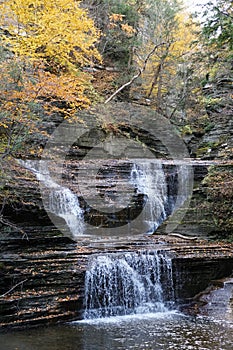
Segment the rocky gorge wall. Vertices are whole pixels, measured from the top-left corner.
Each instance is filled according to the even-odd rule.
[[[0,289],[0,322],[1,330],[13,328],[19,328],[36,326],[44,324],[51,324],[79,319],[83,317],[85,273],[88,267],[89,259],[97,254],[127,253],[137,251],[149,250],[167,252],[172,258],[172,266],[175,295],[175,304],[178,308],[190,303],[193,297],[211,284],[211,280],[230,275],[233,269],[233,246],[212,244],[200,241],[191,244],[184,240],[174,237],[158,236],[156,237],[143,237],[129,241],[123,239],[114,241],[96,242],[81,241],[76,244],[65,238],[40,238],[25,240],[10,239],[1,244]]]
[[[84,121],[78,125],[83,131],[77,142],[70,147],[67,155],[63,175],[64,180],[69,183],[70,189],[76,191],[77,187],[78,174],[77,169],[81,166],[82,172],[88,176],[82,178],[84,194],[90,197],[92,191],[91,186],[92,178],[89,179],[91,161],[96,163],[95,173],[102,177],[107,176],[106,170],[97,167],[97,157],[102,156],[103,143],[107,138],[105,158],[109,157],[114,160],[114,151],[116,159],[121,160],[121,166],[114,169],[114,164],[109,171],[110,177],[122,177],[122,187],[117,190],[125,194],[124,182],[129,173],[127,154],[145,157],[149,156],[153,159],[161,159],[165,160],[171,158],[170,150],[176,140],[172,138],[167,141],[168,137],[165,134],[165,141],[160,135],[167,128],[160,124],[162,120],[156,121],[157,115],[150,108],[135,106],[130,104],[118,103],[104,108],[102,107],[89,111],[80,112],[80,118]],[[6,220],[11,222],[16,226],[2,225],[1,235],[9,235],[17,232],[17,224],[19,233],[25,227],[27,235],[35,229],[42,224],[41,231],[52,232],[56,231],[43,207],[37,179],[31,172],[27,171],[14,160],[8,166],[12,169],[10,179],[6,181],[0,196],[2,204],[2,214]],[[175,222],[178,231],[185,234],[204,237],[213,236],[218,229],[212,208],[209,204],[208,187],[213,185],[203,182],[208,173],[208,169],[213,165],[223,164],[226,168],[232,164],[222,160],[192,161],[192,159],[186,159],[186,164],[194,169],[194,187],[189,205],[181,209],[185,214],[180,222]],[[110,186],[102,184],[99,189],[103,196],[105,191],[110,191],[112,186],[112,190],[116,191],[114,183]],[[94,146],[95,152],[95,158],[88,163],[87,155]],[[143,198],[138,196],[134,199],[138,204],[138,211],[143,204]],[[57,121],[49,123],[50,133],[56,129]],[[179,158],[183,156],[183,151],[176,147],[174,153]],[[101,219],[92,211],[93,220],[100,223]],[[153,134],[148,130],[147,119],[151,123]],[[137,146],[129,144],[127,140],[137,141]],[[146,118],[145,127],[142,121]],[[123,141],[116,143],[117,138]],[[160,233],[164,233],[163,226]],[[135,127],[141,123],[141,127]],[[126,139],[126,149],[124,144]],[[125,152],[121,152],[123,147]]]
[[[65,236],[54,226],[43,205],[38,181],[33,173],[27,170],[14,159],[11,163],[12,176],[5,183],[1,192],[2,216],[0,231],[0,282],[0,321],[2,328],[29,326],[59,322],[81,318],[84,292],[84,277],[90,255],[123,251],[127,252],[142,249],[168,249],[173,255],[174,277],[177,304],[187,304],[193,297],[211,284],[211,280],[231,275],[233,268],[233,248],[231,244],[211,244],[204,241],[199,242],[182,240],[178,242],[174,238],[157,235],[165,232],[165,224],[161,225],[155,236],[139,236],[132,235],[129,241],[122,239],[113,244],[107,239],[102,246],[85,238],[75,242]],[[143,113],[147,113],[153,124],[154,113],[146,108],[131,105],[119,104],[105,109],[105,115],[102,109],[94,114],[98,122],[93,129],[89,111],[83,112],[88,131],[71,148],[66,158],[63,176],[73,192],[77,187],[77,169],[80,162],[85,165],[85,157],[90,149],[110,135],[123,135],[138,140],[149,148],[155,158],[162,158],[169,162],[169,152],[159,138],[159,132],[164,129],[158,129],[158,137],[150,135],[148,130],[132,127],[132,119],[137,124]],[[200,239],[211,237],[217,228],[210,208],[202,205],[207,200],[207,185],[203,181],[214,161],[194,162],[187,158],[187,162],[194,170],[194,188],[189,206],[180,209],[185,212],[180,222],[175,222],[176,226],[175,232]],[[116,176],[121,179],[119,190],[123,197],[126,191],[125,182],[129,175],[130,169],[128,160],[117,167],[113,165],[109,170],[112,176],[111,181]],[[104,126],[103,117],[121,114],[127,115],[128,123],[118,124],[114,120]],[[143,208],[145,198],[139,195],[133,194],[135,212],[128,216],[136,214]],[[85,217],[97,225],[103,224],[109,226],[100,215],[92,212]],[[91,184],[92,179],[87,177],[85,191],[89,199],[92,195]],[[107,153],[111,154],[113,150],[119,155],[114,142],[109,141]],[[98,190],[104,194],[113,187],[102,184]],[[109,174],[101,168],[100,178]],[[85,174],[89,174],[88,161],[86,163]],[[168,173],[174,168],[170,163],[167,167]],[[118,221],[125,220],[128,218],[120,215]],[[81,206],[85,209],[85,204],[80,197]],[[56,122],[51,127],[51,132],[56,128]],[[98,174],[98,162],[94,163]],[[96,125],[103,125],[97,129]]]

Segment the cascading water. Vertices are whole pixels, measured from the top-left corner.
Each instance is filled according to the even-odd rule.
[[[36,175],[37,179],[41,182],[46,189],[46,201],[44,199],[45,209],[63,219],[64,219],[70,231],[74,237],[80,236],[84,230],[84,222],[82,209],[80,207],[79,203],[78,198],[70,189],[66,188],[55,182],[51,176],[48,166],[47,161],[40,161],[40,168],[38,161],[26,160],[27,161],[20,160],[19,163]]]
[[[112,316],[149,313],[164,312],[173,304],[174,297],[172,271],[172,260],[162,252],[152,251],[141,251],[132,253],[120,254],[110,254],[97,256],[91,262],[85,278],[85,307],[84,318],[87,319],[99,318]]]
[[[95,232],[99,235],[101,231],[97,231],[104,221],[107,222],[111,228],[112,221],[122,228],[123,235],[134,233],[141,234],[146,233],[150,234],[154,232],[167,217],[180,207],[186,198],[188,194],[184,191],[177,192],[177,184],[183,190],[182,181],[185,183],[188,172],[185,172],[186,168],[181,165],[168,165],[161,161],[148,159],[149,160],[136,160],[135,163],[129,162],[128,167],[129,171],[125,172],[125,167],[122,171],[122,164],[112,167],[104,174],[101,192],[92,190],[95,183],[89,179],[89,165],[85,164],[85,170],[87,185],[85,182],[84,192],[80,194],[87,203],[103,203],[114,212],[107,215],[105,211],[93,212],[90,216],[91,220],[94,218],[93,222],[98,228]],[[51,170],[48,165],[48,161],[36,161],[28,160],[19,162],[35,174],[42,187],[44,206],[48,213],[54,214],[65,221],[66,226],[62,220],[58,221],[58,227],[63,231],[70,232],[74,238],[84,234],[92,235],[92,228],[89,224],[84,225],[84,215],[83,211],[80,207],[77,195],[68,188],[62,184],[51,175]],[[127,197],[128,203],[131,194],[133,206],[126,204],[124,215],[120,212],[119,217],[115,216],[116,197],[120,198],[121,206]],[[132,213],[136,213],[137,225],[131,229],[130,222]],[[117,197],[115,192],[118,183],[120,190]],[[99,178],[95,177],[96,185],[99,190]],[[135,193],[141,196],[139,202],[137,196],[133,197]],[[138,210],[139,206],[143,206],[144,203],[143,211]],[[120,173],[116,178],[116,167]],[[74,186],[79,186],[79,183],[73,183]],[[104,190],[108,195],[103,197]],[[113,197],[109,196],[109,193],[114,193]],[[87,216],[89,208],[86,207]],[[132,223],[135,218],[133,214]],[[52,222],[55,218],[51,216]],[[132,211],[127,210],[133,208]]]
[[[146,202],[143,212],[143,220],[147,227],[147,233],[149,234],[154,233],[164,220],[175,211],[180,208],[188,197],[188,189],[185,185],[189,178],[190,173],[188,167],[184,164],[170,164],[170,171],[166,162],[158,160],[146,160],[144,161],[138,161],[133,164],[130,177],[130,182],[135,186],[136,192],[144,195]],[[177,193],[178,187],[182,190]]]
[[[137,192],[145,195],[147,199],[146,206],[144,210],[144,220],[148,226],[148,233],[153,233],[164,220],[166,219],[167,215],[165,207],[168,199],[167,190],[167,185],[162,163],[144,162],[139,162],[141,163],[134,164],[131,171],[131,182],[135,185]]]

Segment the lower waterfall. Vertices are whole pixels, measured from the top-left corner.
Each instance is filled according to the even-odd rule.
[[[113,316],[165,312],[172,307],[174,300],[174,296],[172,266],[172,259],[163,252],[153,251],[138,251],[140,252],[99,255],[90,262],[90,268],[86,271],[85,282],[85,304],[84,319],[93,319]]]

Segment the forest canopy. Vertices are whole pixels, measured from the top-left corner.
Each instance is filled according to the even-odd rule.
[[[1,29],[0,36],[1,48],[0,55],[1,83],[0,87],[1,95],[0,123],[2,139],[1,152],[3,156],[9,153],[17,151],[27,138],[29,134],[40,132],[40,119],[45,115],[51,115],[55,113],[61,113],[66,117],[73,117],[78,109],[88,107],[91,102],[89,96],[91,89],[90,75],[82,70],[82,66],[91,66],[94,62],[101,61],[101,57],[95,45],[99,37],[99,32],[86,10],[80,7],[80,2],[75,1],[59,0],[52,1],[40,0],[32,2],[28,0],[10,0],[0,3],[1,17]]]
[[[227,127],[230,123],[232,108],[232,75],[233,17],[231,0],[211,0],[203,6],[202,13],[195,16],[188,12],[181,0],[86,0],[82,1],[68,0],[6,0],[0,1],[0,160],[1,190],[12,175],[13,158],[39,158],[50,134],[58,124],[65,120],[82,122],[79,118],[79,110],[88,108],[96,103],[107,103],[111,101],[125,101],[147,107],[158,112],[173,123],[185,141],[190,153],[190,157],[213,159],[216,155],[229,160],[233,152]],[[222,198],[226,205],[212,207],[218,227],[224,229],[223,220],[229,216],[228,208],[231,198],[226,196],[225,189],[219,197],[218,187],[208,195],[211,200]],[[107,119],[102,127],[105,132],[120,131]],[[216,178],[220,187],[224,181],[214,175],[209,180],[210,185]],[[217,139],[207,134],[216,129]],[[227,172],[225,179],[232,179]],[[230,229],[227,222],[224,230]],[[89,118],[94,117],[90,111]],[[5,191],[3,202],[7,196]],[[0,209],[0,223],[2,218]]]
[[[115,99],[147,104],[167,117],[179,123],[190,124],[190,120],[205,116],[202,88],[208,70],[213,78],[217,70],[221,70],[221,62],[229,61],[232,48],[232,15],[231,0],[210,2],[206,5],[202,24],[192,20],[181,1],[175,0],[119,0],[89,0],[83,1],[57,0],[53,1],[39,0],[32,2],[28,0],[7,0],[0,3],[1,14],[0,23],[0,67],[1,71],[0,122],[1,144],[0,151],[3,157],[27,145],[26,140],[34,133],[42,133],[41,123],[44,117],[58,114],[65,118],[77,118],[77,111],[99,101],[105,101],[112,93]],[[119,93],[114,94],[121,86]]]

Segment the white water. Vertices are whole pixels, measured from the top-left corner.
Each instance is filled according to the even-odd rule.
[[[20,160],[19,163],[36,175],[37,178],[44,187],[43,192],[45,209],[49,212],[54,214],[59,217],[65,220],[71,234],[75,237],[82,235],[84,229],[84,225],[83,212],[79,204],[78,197],[69,189],[57,183],[52,177],[48,168],[48,165],[46,161],[40,161],[40,164],[38,161],[26,160],[27,161]]]
[[[179,216],[179,210],[189,197],[190,191],[189,183],[190,181],[190,167],[184,164],[178,164],[174,165],[173,174],[166,174],[161,161],[144,160],[135,162],[132,168],[130,182],[135,186],[136,192],[144,195],[146,204],[143,210],[143,219],[147,226],[147,233],[149,234],[154,233],[164,220],[165,221],[171,214],[173,215],[176,211],[176,216]],[[184,214],[181,210],[181,216]],[[181,221],[182,217],[178,220]]]
[[[167,216],[165,208],[168,199],[167,192],[167,185],[165,175],[162,167],[162,163],[140,162],[141,163],[134,164],[131,173],[131,183],[135,185],[137,193],[143,193],[146,197],[146,205],[143,212],[144,218],[143,216],[144,221],[148,224],[148,233],[153,233],[158,227],[166,218]]]
[[[173,282],[172,275],[172,262],[170,258],[163,254],[156,251],[143,251],[131,253],[99,255],[92,260],[89,268],[86,272],[85,283],[85,308],[84,319],[95,319],[114,316],[140,314],[163,313],[168,311],[174,300]]]
[[[154,161],[150,160],[140,160],[133,164],[129,180],[129,185],[134,188],[136,193],[144,195],[145,201],[145,205],[141,213],[138,217],[138,229],[142,226],[141,233],[153,233],[168,216],[179,208],[188,196],[187,188],[183,185],[187,182],[188,172],[186,167],[181,165],[177,166],[176,171],[180,172],[178,182],[181,189],[180,193],[174,195],[175,187],[177,187],[177,178],[174,176],[174,192],[171,188],[173,185],[166,183],[173,178],[172,176],[168,178],[164,171],[163,164],[158,160]],[[43,199],[44,206],[48,213],[55,214],[58,218],[62,218],[65,222],[57,219],[56,217],[50,216],[55,225],[62,231],[70,232],[75,239],[82,235],[87,231],[88,225],[84,225],[84,218],[82,209],[80,207],[77,195],[64,185],[59,183],[51,173],[47,161],[37,161],[27,160],[20,162],[23,166],[34,173],[40,182],[41,191]],[[98,195],[98,199],[94,194],[94,201],[103,200]]]

